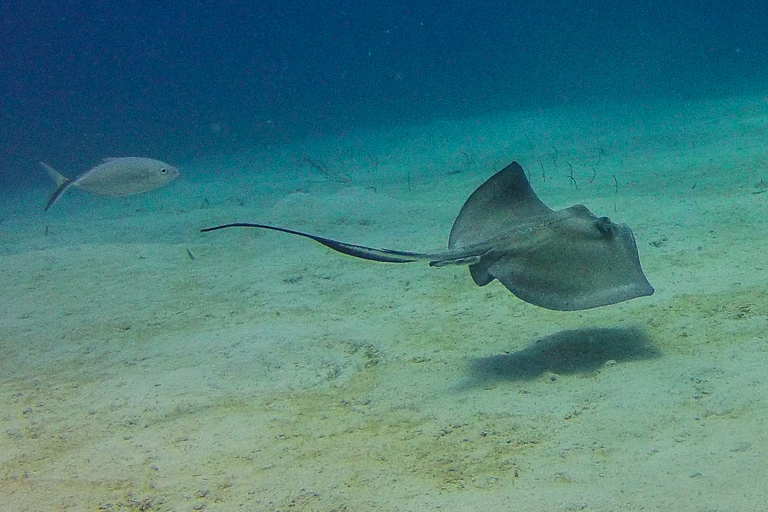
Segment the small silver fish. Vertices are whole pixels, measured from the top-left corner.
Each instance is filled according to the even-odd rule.
[[[155,159],[136,157],[105,158],[101,163],[74,179],[69,179],[44,162],[39,162],[56,183],[57,187],[44,210],[51,208],[69,188],[74,186],[89,192],[105,196],[125,196],[143,193],[159,188],[179,176],[179,170],[171,165]]]

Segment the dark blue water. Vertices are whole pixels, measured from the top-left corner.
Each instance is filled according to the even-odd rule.
[[[35,164],[45,158],[65,171],[83,170],[105,156],[148,155],[181,164],[202,155],[294,140],[316,134],[343,134],[347,129],[402,124],[511,109],[523,109],[604,101],[626,101],[768,93],[768,2],[648,2],[576,1],[360,1],[155,2],[141,1],[106,2],[61,0],[5,1],[0,4],[0,173],[3,185],[25,187],[46,180]]]

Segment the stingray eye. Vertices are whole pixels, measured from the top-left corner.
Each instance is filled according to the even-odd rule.
[[[601,233],[605,235],[609,235],[612,234],[612,225],[611,220],[607,217],[601,217],[596,221],[596,226]]]
[[[166,173],[167,171],[167,169],[165,168],[161,168],[160,171],[162,173]]]

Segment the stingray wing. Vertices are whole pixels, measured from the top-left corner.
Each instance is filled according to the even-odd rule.
[[[495,249],[474,265],[470,266],[473,277],[478,276],[498,279],[505,287],[522,300],[549,309],[566,311],[587,309],[616,303],[642,296],[651,295],[654,291],[643,272],[640,263],[634,236],[626,225],[613,223],[607,218],[597,218],[585,206],[577,205],[562,211],[569,215],[532,233],[523,240],[517,238],[507,247],[501,239]]]
[[[517,162],[513,162],[490,178],[472,193],[463,206],[452,227],[448,245],[450,249],[465,247],[484,242],[498,236],[501,233],[509,233],[516,230],[519,226],[528,225],[533,218],[544,217],[554,212],[541,201],[532,189],[523,169]]]

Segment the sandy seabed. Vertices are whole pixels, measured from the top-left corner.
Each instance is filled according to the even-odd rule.
[[[768,456],[768,96],[698,102],[565,108],[449,121],[317,139],[181,164],[185,178],[153,194],[109,200],[73,190],[49,212],[42,212],[49,190],[4,191],[0,220],[0,511],[232,511],[506,511],[720,511],[765,509]],[[646,274],[657,291],[653,296],[583,312],[552,312],[519,301],[498,283],[476,288],[464,267],[380,264],[341,256],[307,240],[252,229],[200,234],[200,228],[233,220],[272,223],[366,245],[408,250],[442,249],[462,202],[480,183],[514,159],[523,164],[540,198],[554,209],[578,203],[633,228]]]

